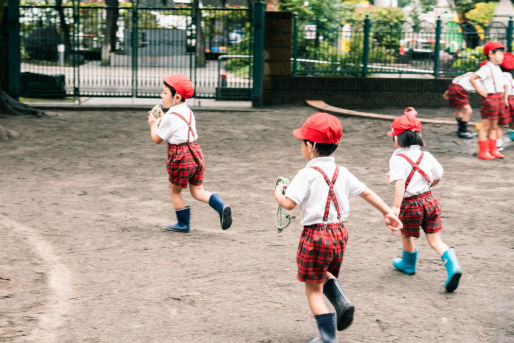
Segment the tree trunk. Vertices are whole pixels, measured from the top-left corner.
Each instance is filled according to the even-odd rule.
[[[66,22],[64,12],[62,5],[62,0],[56,0],[56,7],[59,15],[60,23],[61,28],[64,36],[65,52],[66,56],[70,56],[72,52],[72,48],[70,36],[70,30],[69,26]]]
[[[7,10],[6,12],[7,1],[3,0],[0,0],[0,116],[5,115],[31,115],[40,117],[45,115],[45,113],[37,109],[24,104],[12,98],[3,90],[8,88],[8,76],[9,78],[8,68],[9,64],[7,62],[9,43],[5,44],[7,37]],[[0,126],[0,140],[5,140],[18,137],[16,132]]]
[[[205,44],[203,35],[201,10],[199,6],[199,0],[194,0],[193,4],[194,8],[194,12],[193,16],[194,20],[194,24],[196,25],[196,62],[197,66],[202,67],[206,66],[205,49]]]
[[[116,48],[116,40],[117,22],[119,14],[119,0],[106,0],[106,20],[105,37],[102,46],[101,60],[102,65],[109,65],[110,53],[115,52]]]

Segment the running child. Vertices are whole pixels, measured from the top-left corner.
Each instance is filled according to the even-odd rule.
[[[477,92],[469,80],[474,73],[475,72],[468,72],[453,79],[448,88],[443,94],[443,98],[449,101],[450,105],[455,108],[455,118],[458,124],[457,137],[465,139],[470,139],[475,136],[466,129],[472,113],[472,109],[469,103],[468,93]]]
[[[433,196],[431,190],[432,186],[438,184],[443,173],[443,169],[439,162],[428,152],[420,150],[424,145],[421,135],[421,122],[415,117],[403,115],[394,120],[390,130],[387,134],[393,138],[393,144],[396,149],[389,161],[389,171],[386,177],[387,182],[394,185],[393,213],[399,217],[403,225],[402,232],[402,258],[393,258],[394,267],[409,275],[415,274],[418,251],[414,243],[414,237],[418,239],[421,227],[425,233],[428,244],[439,254],[447,270],[448,276],[444,286],[448,292],[454,291],[458,286],[462,271],[453,248],[449,248],[442,240],[439,233],[442,229],[439,200]]]
[[[219,213],[222,230],[228,229],[232,224],[231,208],[226,204],[218,193],[214,193],[204,190],[203,185],[205,163],[202,149],[197,142],[198,136],[196,129],[195,115],[184,101],[194,95],[194,88],[190,80],[185,75],[177,74],[164,77],[161,96],[163,107],[170,108],[164,115],[160,109],[160,114],[157,119],[149,112],[148,119],[152,141],[156,144],[166,141],[168,143],[167,168],[169,179],[168,188],[178,221],[175,225],[167,225],[167,230],[185,233],[190,231],[190,207],[186,206],[181,195],[182,189],[189,187],[190,193],[194,199],[207,203]]]
[[[501,71],[500,66],[503,62],[505,46],[498,42],[490,42],[484,45],[484,53],[487,58],[486,63],[483,63],[478,71],[470,77],[470,82],[482,98],[480,107],[482,122],[478,134],[478,146],[479,144],[478,158],[486,160],[491,160],[505,157],[498,151],[497,144],[497,136],[498,122],[505,112],[505,108],[508,104],[508,85]]]
[[[301,140],[301,153],[308,162],[304,168],[300,170],[288,186],[281,184],[276,186],[274,196],[278,204],[286,210],[291,210],[299,205],[301,209],[303,229],[297,253],[298,280],[305,283],[306,294],[310,308],[316,320],[322,338],[313,338],[308,342],[337,342],[336,329],[340,331],[348,327],[353,321],[354,307],[345,295],[341,286],[337,279],[343,259],[348,237],[344,222],[350,212],[349,199],[359,195],[383,214],[385,223],[393,232],[401,228],[401,223],[384,201],[345,168],[336,164],[334,157],[329,156],[337,149],[342,135],[342,128],[338,119],[330,114],[318,112],[311,115],[300,128],[292,131],[293,136]],[[336,313],[330,313],[323,299],[323,293],[335,308]]]

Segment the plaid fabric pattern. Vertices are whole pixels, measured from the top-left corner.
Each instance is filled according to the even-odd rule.
[[[448,100],[450,105],[455,108],[460,108],[464,106],[469,104],[468,94],[464,89],[463,87],[457,84],[453,83],[451,83],[448,88]]]
[[[403,225],[402,233],[407,236],[419,237],[419,228],[421,227],[425,233],[435,233],[442,230],[441,215],[441,211],[439,201],[433,196],[431,191],[429,191],[415,196],[404,198],[400,210],[399,219],[402,221]]]
[[[187,188],[188,184],[191,184],[196,186],[203,184],[203,180],[205,167],[205,163],[202,150],[200,146],[197,142],[193,142],[176,145],[168,144],[167,170],[169,177],[169,182],[182,188]]]
[[[348,235],[347,230],[343,222],[329,224],[320,224],[305,226],[301,236],[297,252],[297,262],[298,272],[297,276],[298,280],[302,282],[319,283],[324,281],[324,274],[328,271],[336,277],[338,277],[348,239]]]
[[[336,165],[336,167],[333,176],[332,181],[331,181],[323,170],[316,166],[311,167],[321,173],[329,187],[329,193],[328,195],[324,213],[323,221],[327,221],[330,209],[331,201],[333,201],[336,209],[337,211],[337,217],[340,221],[341,216],[336,196],[333,188],[338,176],[339,170],[339,166]]]
[[[514,95],[509,95],[508,99],[509,103],[509,107],[507,107],[505,111],[506,113],[505,118],[505,124],[508,124],[514,121]]]
[[[502,116],[505,111],[504,97],[502,93],[492,93],[494,94],[489,94],[486,98],[482,98],[481,103],[480,109],[481,113],[481,119],[498,119]]]

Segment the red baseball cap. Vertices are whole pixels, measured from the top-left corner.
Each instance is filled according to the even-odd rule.
[[[403,115],[398,117],[392,122],[391,129],[387,134],[389,136],[395,136],[407,130],[421,132],[421,122],[415,116],[409,115]]]
[[[512,53],[508,52],[507,51],[504,55],[504,57],[503,61],[501,65],[506,69],[514,69],[514,56]]]
[[[501,48],[506,49],[506,47],[502,44],[500,42],[494,41],[493,42],[489,42],[486,44],[485,44],[483,52],[487,56],[489,51],[493,51],[492,50]]]
[[[416,110],[414,110],[416,109],[412,107],[409,107],[405,108],[405,109],[403,113],[406,115],[408,114],[409,115],[416,116],[418,114]]]
[[[332,144],[340,142],[342,135],[342,127],[339,119],[332,115],[322,112],[317,112],[308,117],[301,128],[292,131],[292,135],[296,138],[303,140],[308,140],[317,143],[330,143]]]
[[[191,98],[194,94],[194,88],[191,82],[188,77],[182,74],[177,74],[163,77],[163,81],[168,85],[174,88],[177,93],[181,95],[184,99]]]

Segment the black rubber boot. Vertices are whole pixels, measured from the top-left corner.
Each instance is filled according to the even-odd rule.
[[[457,134],[459,138],[468,139],[472,139],[475,135],[468,131],[467,129],[467,125],[468,123],[461,120],[463,119],[460,118],[456,118],[458,125],[458,129]]]
[[[324,294],[334,307],[336,311],[337,317],[337,330],[341,331],[349,327],[353,321],[353,317],[355,309],[353,305],[350,301],[345,295],[341,286],[337,279],[333,278],[324,283],[323,292]]]
[[[308,343],[337,343],[336,330],[335,313],[328,313],[326,314],[316,315],[315,317],[321,337],[319,338],[313,338],[308,341]]]

